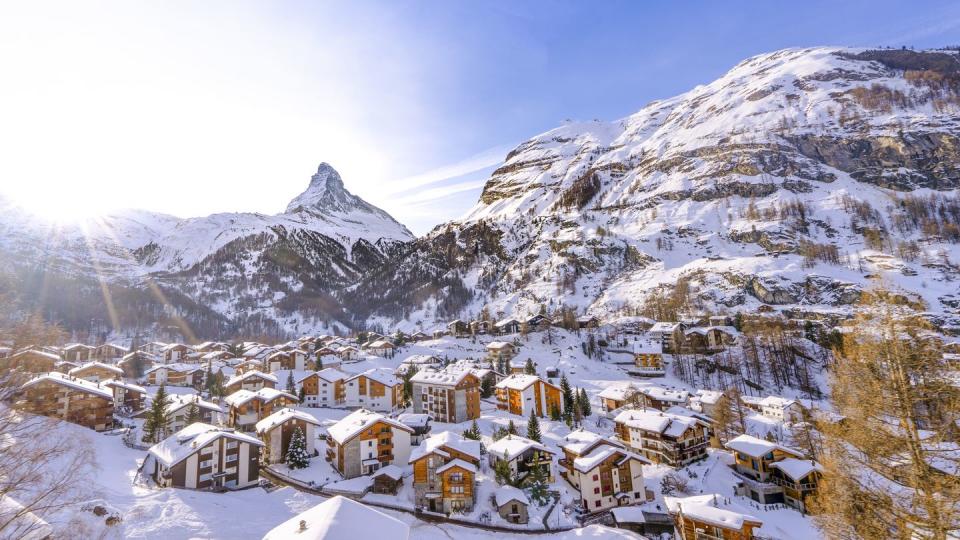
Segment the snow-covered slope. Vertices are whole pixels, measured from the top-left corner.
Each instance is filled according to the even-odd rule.
[[[292,200],[284,214],[272,215],[249,213],[228,213],[185,219],[135,209],[77,223],[62,224],[39,218],[0,199],[0,252],[22,267],[43,267],[43,271],[83,280],[101,280],[110,284],[144,289],[148,282],[182,295],[230,321],[263,316],[274,322],[289,316],[285,323],[323,326],[346,321],[337,302],[327,298],[339,288],[348,285],[396,251],[400,245],[413,239],[413,235],[384,211],[347,192],[337,171],[323,162],[304,192]],[[28,279],[21,281],[21,286],[29,286]]]
[[[960,157],[960,63],[955,53],[815,48],[784,50],[747,59],[717,80],[670,99],[651,103],[633,115],[614,122],[573,122],[533,138],[515,148],[488,181],[477,205],[463,219],[437,227],[391,271],[370,277],[355,289],[368,299],[389,282],[404,290],[427,290],[413,310],[387,295],[367,304],[374,316],[427,322],[439,313],[476,312],[485,304],[495,313],[533,313],[542,305],[563,305],[604,316],[633,313],[656,287],[688,279],[696,302],[706,309],[755,309],[762,303],[786,310],[844,312],[873,278],[880,278],[937,313],[957,316],[958,240]]]

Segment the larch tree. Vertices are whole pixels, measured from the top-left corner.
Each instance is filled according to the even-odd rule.
[[[746,408],[742,401],[740,391],[735,387],[731,387],[722,393],[715,406],[714,418],[714,422],[719,440],[724,443],[737,436],[746,433],[746,419],[747,413]]]
[[[882,538],[944,540],[960,536],[960,448],[955,441],[960,404],[960,391],[951,375],[939,343],[928,324],[914,316],[902,316],[893,305],[882,303],[887,295],[882,290],[872,294],[875,304],[867,306],[846,335],[831,377],[831,395],[840,420],[822,425],[825,437],[822,460],[825,470],[815,505],[817,523],[829,538]]]

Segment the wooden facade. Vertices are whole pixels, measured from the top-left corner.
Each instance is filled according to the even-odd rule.
[[[55,377],[51,375],[29,381],[21,389],[15,401],[17,408],[30,413],[59,419],[99,431],[113,429],[114,404],[111,390],[86,381],[81,384],[72,383],[67,376]]]

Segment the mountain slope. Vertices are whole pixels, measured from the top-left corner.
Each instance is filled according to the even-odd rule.
[[[748,59],[714,82],[668,100],[654,102],[620,121],[571,123],[531,139],[514,149],[488,181],[477,204],[463,220],[441,225],[407,251],[405,258],[367,278],[354,289],[374,320],[407,317],[408,324],[432,320],[438,311],[476,313],[485,304],[494,312],[521,314],[562,305],[607,317],[656,310],[647,299],[660,287],[688,286],[694,309],[756,309],[764,304],[794,313],[844,314],[876,277],[903,291],[905,298],[957,324],[957,240],[960,139],[960,65],[954,52],[873,51],[829,48],[785,50]],[[415,292],[400,299],[376,293],[388,287]],[[431,290],[439,279],[456,286]]]
[[[89,284],[100,282],[117,289],[114,294],[139,296],[130,291],[144,290],[147,303],[160,303],[160,312],[192,314],[191,321],[178,323],[176,333],[197,333],[190,326],[214,328],[216,332],[282,333],[302,325],[303,329],[341,327],[350,322],[334,295],[337,290],[354,282],[370,268],[381,264],[414,236],[385,212],[346,191],[338,173],[330,165],[322,163],[307,189],[292,201],[285,212],[274,216],[248,213],[222,214],[186,219],[141,211],[129,211],[72,225],[50,223],[0,201],[4,216],[0,221],[0,253],[16,263],[13,290],[21,292],[26,308],[42,308],[61,320],[74,320],[76,310],[98,312],[96,294],[86,296],[86,308],[73,305],[68,309],[33,285],[37,274],[48,274],[46,281],[74,280]],[[109,321],[109,313],[98,313],[97,319]],[[122,326],[132,318],[116,316]],[[159,321],[155,316],[143,322]]]

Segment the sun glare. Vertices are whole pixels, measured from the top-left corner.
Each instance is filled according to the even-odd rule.
[[[82,194],[65,192],[55,193],[42,193],[31,190],[23,190],[17,193],[8,194],[12,203],[25,211],[51,223],[64,224],[77,223],[101,216],[109,212],[110,208],[100,196],[102,194]]]

